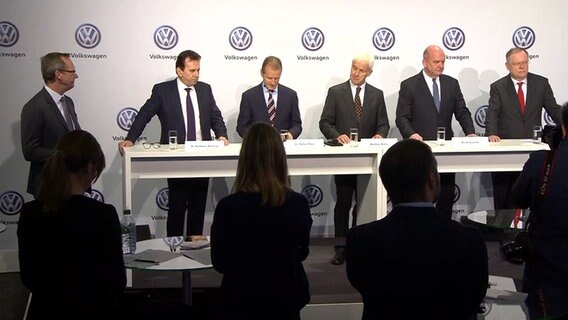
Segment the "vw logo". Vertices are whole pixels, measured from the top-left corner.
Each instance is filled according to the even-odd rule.
[[[88,197],[96,200],[102,203],[104,203],[104,198],[103,194],[99,191],[95,189],[92,189],[90,193],[86,191],[84,195]]]
[[[317,206],[322,202],[323,198],[323,193],[320,187],[319,187],[315,185],[309,185],[302,189],[302,194],[307,198],[310,209]]]
[[[526,26],[522,26],[517,29],[513,34],[512,40],[514,45],[517,47],[524,49],[528,49],[529,48],[533,45],[535,41],[535,36],[536,38],[534,31],[530,28]]]
[[[372,40],[375,47],[377,49],[381,51],[387,51],[393,47],[395,43],[395,36],[392,30],[383,27],[376,30],[373,36]]]
[[[229,38],[229,42],[232,47],[237,50],[242,51],[248,49],[252,45],[253,37],[251,32],[247,28],[243,27],[235,27],[230,33]]]
[[[305,49],[312,51],[316,51],[320,49],[324,45],[325,39],[323,32],[319,29],[314,27],[310,27],[303,32],[301,40],[303,45]]]
[[[554,121],[550,115],[544,110],[543,114],[542,115],[542,122],[543,122],[547,125],[556,125]]]
[[[21,212],[24,201],[23,197],[19,193],[12,191],[7,191],[0,195],[0,211],[6,215],[15,215]]]
[[[123,109],[118,113],[117,118],[117,124],[121,129],[125,131],[129,131],[138,113],[139,112],[135,109],[131,107],[128,107]]]
[[[162,189],[157,193],[156,198],[156,205],[161,209],[165,211],[167,211],[169,207],[168,208],[169,202],[169,190],[167,187]]]
[[[460,199],[461,195],[461,191],[458,185],[456,184],[455,183],[454,193],[453,202],[454,204]]]
[[[176,30],[170,26],[165,25],[158,27],[154,33],[154,41],[157,46],[162,49],[167,50],[174,48],[178,42],[178,34]]]
[[[474,118],[477,125],[482,128],[485,128],[485,124],[488,107],[488,105],[484,105],[480,107],[479,107],[475,113]]]
[[[75,38],[77,43],[82,47],[87,49],[91,49],[95,47],[100,43],[101,39],[101,34],[98,28],[91,24],[81,24],[77,29],[75,33]]]
[[[19,32],[15,25],[11,23],[6,21],[2,21],[1,23],[0,21],[0,46],[3,47],[10,47],[17,43],[17,42],[19,38]]]
[[[447,30],[446,31],[443,36],[442,40],[445,47],[450,50],[454,51],[460,49],[465,43],[465,36],[464,32],[460,29],[456,27],[452,27]]]

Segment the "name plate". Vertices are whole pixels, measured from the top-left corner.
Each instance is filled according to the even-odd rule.
[[[393,138],[385,138],[377,139],[367,138],[363,138],[365,139],[361,139],[360,144],[361,146],[366,147],[389,147],[395,144],[398,140],[399,139]]]
[[[185,141],[185,150],[197,149],[214,148],[219,148],[224,146],[224,141],[213,140],[211,141]]]
[[[489,142],[488,137],[453,137],[451,141],[453,146],[456,147],[467,147],[474,146],[483,147],[487,147],[489,146]]]
[[[323,147],[325,142],[321,139],[294,139],[292,140],[288,140],[284,142],[284,146],[287,147]]]

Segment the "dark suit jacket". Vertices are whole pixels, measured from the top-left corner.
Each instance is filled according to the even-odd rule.
[[[59,212],[43,212],[41,205],[37,200],[24,204],[19,220],[17,233],[18,237],[20,272],[23,284],[33,293],[32,303],[30,313],[34,315],[33,319],[68,319],[75,318],[96,319],[115,318],[120,296],[126,284],[126,278],[122,254],[121,231],[117,213],[114,207],[84,196],[77,195],[71,197]]]
[[[466,135],[475,133],[474,127],[470,112],[465,103],[458,81],[450,76],[442,75],[439,78],[440,91],[441,95],[440,99],[440,112],[436,110],[433,98],[423,76],[423,70],[416,75],[404,80],[401,84],[396,112],[396,124],[403,138],[407,138],[416,133],[420,134],[424,140],[436,140],[437,127],[446,127],[446,139],[451,139],[454,135],[452,128],[452,115],[454,115],[464,131]]]
[[[222,289],[223,319],[290,319],[286,316],[297,312],[309,302],[308,280],[302,265],[309,252],[309,243],[312,220],[307,200],[303,195],[295,192],[289,192],[289,197],[282,206],[273,207],[261,205],[261,193],[250,193],[238,192],[220,200],[215,210],[211,233],[211,253],[213,266],[219,272],[223,274]]]
[[[169,130],[177,130],[178,134],[178,141],[186,141],[186,129],[182,111],[182,107],[178,91],[176,79],[154,85],[151,96],[141,108],[138,113],[127,135],[126,140],[135,142],[142,133],[147,123],[151,120],[154,115],[158,115],[161,125],[161,131],[160,144],[168,143],[169,134]],[[199,113],[203,140],[211,140],[211,129],[214,131],[217,138],[221,136],[227,137],[227,130],[221,113],[215,102],[210,85],[199,81],[194,87],[196,92],[199,106]]]
[[[247,129],[253,123],[259,121],[270,123],[268,112],[263,90],[263,82],[261,84],[245,91],[242,95],[236,130],[241,137],[244,137]],[[278,84],[278,91],[277,106],[275,120],[275,127],[279,130],[288,130],[295,139],[302,133],[302,123],[298,103],[297,93],[293,90],[280,84]]]
[[[552,90],[547,78],[534,74],[527,74],[525,111],[524,116],[521,111],[516,88],[509,74],[491,84],[490,89],[490,94],[489,105],[486,116],[486,135],[496,135],[504,139],[522,139],[531,138],[533,133],[533,126],[542,124],[541,117],[543,106],[556,124],[562,124],[561,111],[556,101]]]
[[[349,81],[334,86],[329,89],[322,112],[319,124],[320,130],[327,139],[333,139],[343,134],[349,135],[350,128],[359,128],[359,138],[370,138],[376,134],[380,134],[384,139],[388,135],[390,127],[383,93],[380,89],[374,87],[366,82],[365,88],[361,119],[359,126],[357,123],[352,92]]]
[[[23,154],[25,159],[30,162],[29,174],[27,188],[28,193],[35,195],[39,186],[41,173],[45,162],[53,152],[60,138],[66,133],[70,131],[56,103],[46,89],[42,88],[39,92],[30,99],[24,106],[21,113],[21,141]],[[80,127],[74,105],[73,100],[67,96],[67,106],[69,107],[71,116],[78,130]]]
[[[486,245],[477,229],[464,226],[443,216],[433,207],[414,207],[396,206],[385,218],[352,228],[348,235],[346,243],[346,270],[349,281],[362,295],[364,306],[362,319],[423,319],[428,317],[442,320],[471,319],[467,317],[475,314],[486,293],[488,282],[488,259]]]

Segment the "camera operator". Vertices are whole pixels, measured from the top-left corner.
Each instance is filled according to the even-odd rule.
[[[565,319],[568,315],[568,148],[567,130],[568,126],[568,102],[562,108],[562,125],[546,131],[543,138],[554,152],[544,151],[538,151],[531,154],[512,190],[512,200],[518,207],[525,208],[529,207],[532,221],[529,225],[530,238],[534,251],[530,258],[526,260],[523,281],[523,291],[528,293],[526,304],[529,310],[530,318],[549,319]],[[553,156],[550,177],[544,197],[540,203],[537,199],[541,185],[544,165],[547,156]]]

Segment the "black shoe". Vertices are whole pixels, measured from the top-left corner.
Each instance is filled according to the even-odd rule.
[[[343,250],[339,251],[337,251],[334,256],[330,261],[331,264],[334,265],[341,265],[344,263],[345,259],[345,254]]]

